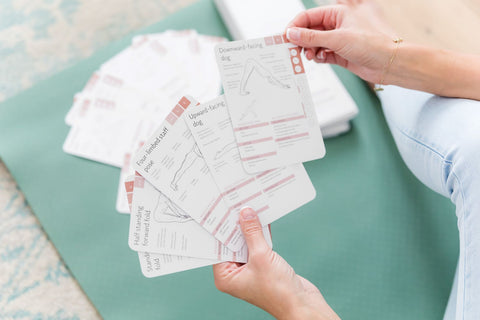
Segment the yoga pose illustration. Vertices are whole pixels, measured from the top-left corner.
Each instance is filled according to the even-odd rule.
[[[283,83],[275,77],[274,77],[272,73],[253,58],[250,58],[246,60],[240,85],[240,95],[248,95],[251,93],[246,90],[250,77],[255,70],[260,76],[268,81],[271,85],[279,87],[283,89],[288,89],[291,87],[288,85]]]
[[[214,159],[217,160],[221,158],[226,154],[232,150],[236,149],[236,142],[234,141],[224,146],[223,148],[216,152]]]
[[[249,105],[244,109],[239,119],[241,121],[245,120],[250,116],[254,118],[254,119],[258,117],[257,113],[255,110],[257,100],[255,99],[253,99]]]
[[[195,143],[191,150],[187,153],[186,153],[184,158],[179,168],[178,169],[175,173],[172,181],[170,186],[172,190],[177,191],[178,189],[178,184],[180,180],[184,175],[193,165],[196,161],[197,159],[202,158],[203,158],[203,156],[200,150],[197,145]]]
[[[179,208],[170,200],[162,194],[158,194],[157,203],[153,213],[154,220],[161,223],[184,223],[193,219],[182,210]]]

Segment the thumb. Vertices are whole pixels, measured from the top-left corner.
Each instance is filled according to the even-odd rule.
[[[270,249],[265,239],[260,221],[256,212],[248,207],[241,210],[239,220],[241,228],[243,234],[249,251],[249,255],[257,252],[261,252]]]
[[[334,50],[331,45],[334,45],[335,30],[326,31],[314,30],[305,28],[291,27],[286,30],[286,36],[289,41],[301,47],[307,48],[318,47],[322,47]]]

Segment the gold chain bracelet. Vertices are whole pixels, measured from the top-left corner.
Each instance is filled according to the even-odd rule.
[[[403,39],[399,37],[396,38],[392,40],[395,44],[395,47],[391,57],[387,65],[384,65],[382,72],[381,78],[379,84],[374,87],[374,91],[383,91],[384,80],[386,75],[387,75],[390,68],[394,61],[397,54],[398,49],[400,45],[403,41]]]

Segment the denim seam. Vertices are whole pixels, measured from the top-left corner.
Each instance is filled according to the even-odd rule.
[[[463,260],[463,294],[462,315],[462,319],[465,319],[465,293],[466,287],[465,283],[466,277],[466,256],[467,258],[466,249],[466,242],[465,238],[467,233],[465,229],[465,203],[464,190],[461,181],[458,177],[455,171],[454,165],[452,160],[447,160],[445,156],[438,151],[418,139],[413,137],[404,131],[397,127],[395,128],[404,136],[412,141],[429,150],[441,158],[445,165],[452,165],[452,169],[451,173],[457,182],[459,186],[460,192],[462,199],[462,210],[461,215],[463,228],[464,232],[461,236],[464,238],[463,245],[463,249],[464,255]]]
[[[468,233],[466,230],[465,230],[468,224],[465,223],[465,202],[464,189],[460,180],[454,170],[453,168],[451,173],[452,173],[459,186],[460,190],[460,194],[462,198],[462,210],[461,214],[462,218],[463,234],[461,235],[463,239],[463,250],[464,254],[463,261],[463,280],[462,278],[463,284],[463,294],[462,315],[462,319],[465,319],[465,314],[466,286],[466,280],[467,252],[466,254],[467,249],[466,242],[467,244],[466,237]]]
[[[401,134],[417,143],[436,154],[437,155],[447,164],[452,164],[454,163],[450,160],[446,159],[446,157],[441,153],[435,149],[416,138],[407,133],[403,130],[399,129],[401,128],[396,127],[396,128]]]

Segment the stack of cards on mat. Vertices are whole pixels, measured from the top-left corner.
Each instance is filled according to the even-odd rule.
[[[226,261],[247,262],[248,251],[238,221],[240,210],[248,205],[258,213],[266,241],[271,245],[269,224],[314,199],[316,192],[301,162],[323,158],[325,149],[299,49],[280,36],[226,43],[190,32],[171,32],[136,38],[131,46],[106,63],[78,96],[68,118],[73,126],[65,144],[67,152],[122,167],[121,177],[126,207],[131,212],[128,242],[130,248],[138,252],[142,271],[145,276],[152,277],[214,264]],[[196,55],[199,49],[191,44],[207,48],[210,55],[203,66],[197,58],[177,66],[176,50],[189,50],[187,55]],[[225,94],[218,96],[218,82],[222,79]],[[178,96],[189,91],[195,94]],[[159,51],[166,60],[157,57]]]
[[[63,146],[65,152],[78,156],[122,168],[117,205],[117,211],[124,213],[129,212],[122,182],[129,173],[129,163],[131,155],[145,139],[149,137],[162,121],[179,98],[187,92],[205,101],[218,96],[220,89],[220,81],[213,52],[214,45],[227,39],[196,34],[194,30],[184,31],[168,31],[161,33],[138,36],[134,38],[131,45],[106,62],[93,74],[83,90],[75,96],[73,105],[66,117],[66,123],[72,127]]]

